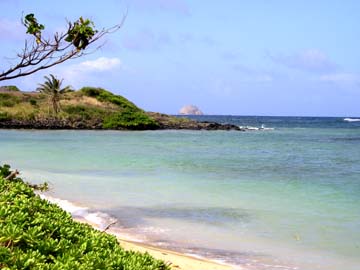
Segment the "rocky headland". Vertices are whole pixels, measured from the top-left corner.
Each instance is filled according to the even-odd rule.
[[[104,130],[108,129],[113,130],[159,130],[168,129],[191,130],[230,130],[245,131],[247,128],[241,128],[235,125],[227,124],[221,124],[213,122],[201,122],[181,117],[172,116],[165,114],[150,112],[146,112],[125,98],[100,88],[85,87],[77,91],[73,91],[62,96],[59,103],[61,109],[59,113],[55,114],[51,108],[50,97],[40,93],[34,92],[22,92],[16,89],[8,89],[3,87],[0,91],[0,128],[45,129],[89,129]]]

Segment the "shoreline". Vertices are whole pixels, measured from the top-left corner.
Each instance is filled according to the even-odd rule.
[[[125,250],[129,250],[144,253],[148,253],[152,256],[157,259],[162,260],[167,264],[173,269],[184,270],[233,270],[246,270],[239,266],[233,266],[218,262],[212,260],[178,252],[153,246],[145,243],[133,241],[121,238],[118,234],[111,231],[111,229],[105,232],[116,236],[120,246],[124,248]],[[78,222],[87,224],[91,226],[97,230],[102,231],[98,225],[89,221],[84,218],[78,217],[73,217],[74,220]]]
[[[263,267],[272,266],[265,261],[260,265],[250,265],[246,264],[236,265],[210,258],[195,254],[189,254],[175,249],[163,248],[145,241],[139,240],[142,238],[134,238],[130,233],[128,238],[126,234],[122,234],[121,230],[115,230],[111,227],[105,232],[108,234],[114,235],[117,239],[121,247],[127,250],[143,253],[147,252],[148,253],[155,258],[163,261],[170,265],[172,270],[180,269],[181,270],[232,270],[267,269]],[[41,198],[57,205],[65,211],[71,214],[73,220],[79,222],[88,224],[93,228],[99,231],[103,231],[116,220],[121,221],[121,217],[114,220],[114,217],[104,212],[99,212],[88,207],[80,202],[78,203],[57,197],[53,197],[50,195],[45,195],[44,193],[36,192]],[[310,268],[299,268],[299,266],[291,265],[284,266],[279,264],[273,266],[284,269],[312,269]],[[320,266],[315,264],[316,269],[337,269],[335,268],[317,268]],[[302,266],[307,267],[309,263],[308,262],[303,265]],[[318,258],[320,257],[308,257],[310,258]]]
[[[137,251],[143,253],[147,252],[153,257],[164,261],[171,266],[172,269],[177,270],[246,270],[242,267],[228,264],[224,262],[220,262],[194,254],[188,254],[168,249],[155,246],[144,242],[122,237],[120,233],[113,230],[110,228],[105,232],[116,237],[121,247],[122,247],[126,250]],[[44,193],[36,192],[41,198],[57,205],[65,211],[71,214],[74,221],[87,224],[93,228],[100,231],[105,231],[100,221],[103,217],[97,216],[97,213],[91,212],[91,210],[85,206],[81,206],[67,200],[66,200],[42,194]],[[110,221],[114,221],[110,216],[108,221],[111,225]],[[88,213],[85,216],[84,213]]]

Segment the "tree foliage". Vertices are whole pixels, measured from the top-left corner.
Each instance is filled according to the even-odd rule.
[[[37,43],[40,43],[41,41],[41,31],[45,29],[45,26],[41,24],[38,23],[36,18],[35,17],[33,13],[26,15],[23,23],[24,25],[27,29],[26,33],[29,34],[34,35],[36,38]]]
[[[79,50],[85,49],[89,43],[90,41],[97,32],[98,31],[93,28],[95,27],[93,22],[88,19],[84,20],[81,16],[80,19],[74,23],[74,24],[69,30],[67,34],[69,35],[65,38],[65,41],[70,42]]]
[[[32,36],[32,38],[25,40],[24,48],[18,53],[16,58],[18,62],[0,73],[0,81],[7,80],[29,75],[44,69],[46,69],[64,62],[68,60],[78,58],[89,53],[88,49],[91,44],[95,43],[106,35],[114,32],[121,28],[126,16],[125,15],[120,23],[109,28],[104,28],[100,30],[96,29],[94,24],[91,20],[80,17],[79,19],[73,22],[68,22],[66,31],[62,32],[55,32],[51,37],[46,37],[43,33],[45,26],[39,22],[33,13],[27,15],[23,18],[22,22],[26,29],[26,33]],[[100,49],[101,45],[93,49]]]
[[[62,84],[62,80],[57,79],[54,75],[50,74],[50,77],[46,76],[44,77],[45,79],[45,83],[41,84],[40,83],[38,89],[36,90],[48,96],[50,105],[51,105],[55,114],[57,114],[60,110],[60,101],[61,95],[62,95],[70,91],[71,91],[71,87],[67,86],[63,88],[61,88]]]

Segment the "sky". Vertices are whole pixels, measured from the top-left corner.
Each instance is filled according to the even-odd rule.
[[[20,22],[23,14],[34,13],[40,22],[46,26],[44,36],[64,30],[67,21],[74,21],[80,17],[90,18],[98,29],[110,27],[120,22],[126,14],[123,26],[120,30],[105,37],[98,45],[104,43],[102,48],[86,56],[23,78],[0,82],[0,85],[17,85],[20,89],[28,91],[35,90],[38,83],[42,83],[45,75],[52,74],[64,79],[64,83],[78,89],[84,86],[101,87],[126,97],[145,110],[173,114],[177,114],[182,106],[193,104],[207,114],[241,115],[306,116],[360,116],[360,1],[354,0],[311,1],[252,0],[197,1],[183,0],[150,0],[54,1],[0,0],[0,73],[16,63],[16,53],[22,50],[26,38],[25,29]]]

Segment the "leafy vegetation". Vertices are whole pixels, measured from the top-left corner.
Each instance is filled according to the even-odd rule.
[[[143,112],[139,111],[133,111],[125,110],[120,113],[110,114],[112,115],[107,116],[104,118],[103,127],[106,129],[115,129],[119,128],[132,129],[142,130],[145,129],[154,129],[158,127],[158,124],[151,118]]]
[[[39,24],[33,13],[26,15],[24,21],[24,25],[27,29],[26,33],[29,34],[33,35],[36,37],[36,41],[37,43],[41,43],[41,31],[45,29],[45,27],[43,24]]]
[[[72,91],[71,90],[70,86],[67,86],[63,88],[61,88],[62,84],[62,80],[57,79],[53,74],[50,74],[50,77],[46,76],[44,77],[45,79],[45,83],[41,84],[40,83],[38,89],[36,90],[48,96],[50,105],[51,105],[55,114],[57,114],[60,110],[60,106],[59,104],[61,96],[68,92]]]
[[[89,87],[84,87],[79,90],[85,95],[91,97],[93,97],[100,101],[105,102],[109,102],[119,106],[124,109],[135,111],[139,111],[140,109],[134,104],[122,96],[116,95],[106,90],[101,88]]]
[[[103,119],[107,113],[106,109],[93,106],[79,105],[69,105],[65,107],[64,107],[63,111],[67,114],[68,114],[70,118],[74,117],[75,118],[81,119],[85,121],[94,119],[98,119],[99,121],[103,121]]]
[[[0,121],[6,121],[12,118],[10,117],[12,116],[8,115],[8,113],[4,112],[0,112]]]
[[[110,92],[100,88],[84,87],[80,90],[84,95],[95,98],[99,101],[110,103],[116,105],[118,109],[118,111],[110,114],[105,117],[103,123],[103,128],[108,129],[115,129],[119,128],[132,129],[154,129],[159,126],[157,122],[134,104],[128,100],[121,96],[115,95]]]
[[[50,75],[50,77],[46,77],[46,82],[40,85],[38,89],[40,93],[18,92],[0,92],[0,123],[9,120],[30,121],[28,125],[33,125],[34,121],[45,128],[60,127],[68,128],[125,129],[134,130],[155,129],[159,127],[158,123],[152,117],[125,98],[114,94],[101,88],[85,87],[77,91],[69,91],[69,87],[61,88],[61,81]]]
[[[19,92],[21,90],[16,86],[12,85],[8,85],[6,86],[2,86],[1,85],[0,90],[3,89],[7,91],[15,91]]]
[[[196,121],[184,118],[180,118],[164,114],[150,112],[146,112],[138,107],[133,103],[122,96],[114,94],[102,88],[90,87],[84,87],[77,91],[65,91],[55,97],[56,109],[49,110],[49,103],[53,108],[53,93],[52,86],[47,87],[50,91],[32,92],[18,92],[0,91],[0,127],[23,128],[64,129],[107,129],[130,130],[173,129],[192,129],[196,130],[201,129],[214,129],[211,123],[200,123]],[[58,113],[51,113],[57,109]]]
[[[99,269],[154,270],[167,270],[171,269],[162,261],[156,260],[147,253],[143,254],[131,251],[127,251],[120,247],[115,237],[96,230],[85,224],[75,222],[67,212],[34,194],[33,190],[19,178],[9,181],[4,178],[10,174],[10,166],[0,166],[0,269],[7,270],[23,269],[62,270],[76,269],[85,270]]]
[[[30,99],[29,101],[32,106],[37,106],[37,101],[34,99]]]
[[[67,38],[66,36],[65,41],[70,42],[79,50],[82,50],[86,48],[89,43],[89,42],[98,31],[94,29],[95,26],[93,22],[88,19],[84,20],[81,16],[73,25],[73,26],[69,28]]]
[[[17,96],[13,95],[10,93],[1,93],[0,91],[0,106],[8,107],[12,107],[19,103],[20,101],[20,100]]]

